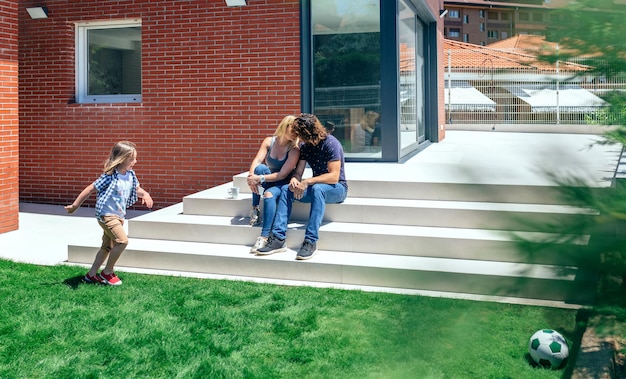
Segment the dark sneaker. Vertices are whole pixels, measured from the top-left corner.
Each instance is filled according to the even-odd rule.
[[[120,285],[123,283],[115,273],[106,274],[102,272],[101,271],[100,276],[106,283],[107,284],[115,286]]]
[[[276,253],[286,251],[286,240],[281,240],[273,236],[270,236],[265,246],[260,248],[256,250],[256,255],[268,255]]]
[[[316,244],[305,240],[302,245],[296,257],[297,260],[306,260],[311,258],[316,252]]]
[[[98,274],[93,275],[95,276],[90,276],[88,272],[83,279],[86,283],[99,284],[106,284],[106,283],[102,277]]]

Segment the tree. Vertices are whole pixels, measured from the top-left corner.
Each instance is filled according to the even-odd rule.
[[[558,43],[560,48],[557,53],[540,55],[540,60],[552,63],[576,58],[578,63],[589,65],[590,70],[583,74],[587,75],[592,74],[599,78],[621,78],[626,80],[626,44],[624,40],[626,33],[626,5],[615,4],[615,0],[579,0],[570,3],[567,7],[551,11],[550,22],[547,28],[547,40]],[[613,130],[607,131],[605,136],[608,143],[626,143],[626,93],[616,90],[605,93],[603,97],[611,106],[605,110],[600,118],[605,124],[619,126]]]
[[[580,64],[580,59],[591,68],[584,75],[592,74],[599,78],[626,78],[626,44],[623,37],[626,33],[626,5],[615,4],[613,0],[578,0],[567,7],[553,11],[547,30],[547,40],[558,43],[559,51],[542,55],[539,59],[552,63],[576,58]],[[626,291],[626,184],[625,179],[616,180],[612,188],[599,191],[588,187],[576,178],[552,178],[559,185],[562,193],[569,204],[596,210],[599,215],[592,217],[581,217],[575,221],[544,225],[544,230],[552,232],[560,238],[566,236],[589,236],[589,244],[583,248],[578,259],[578,267],[585,267],[593,271],[601,277],[614,276],[620,279],[619,296],[611,298],[612,304],[626,305],[626,299],[623,295]],[[617,143],[626,144],[626,92],[616,88],[608,88],[603,98],[612,105],[603,110],[601,122],[611,126],[604,135],[605,139],[599,143],[610,144]],[[520,247],[528,249],[527,241],[521,241]],[[553,241],[545,241],[547,249]]]

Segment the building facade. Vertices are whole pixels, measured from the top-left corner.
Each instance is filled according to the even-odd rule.
[[[444,1],[444,6],[446,10],[444,33],[445,37],[452,40],[484,46],[497,41],[502,40],[521,34],[543,35],[550,16],[549,11],[554,8],[566,5],[564,1],[556,0],[551,1],[541,0],[516,0],[512,1],[504,0],[496,1],[477,0],[473,1]]]
[[[284,115],[314,111],[322,121],[334,121],[349,160],[398,162],[415,153],[427,142],[437,142],[444,137],[442,46],[443,22],[439,17],[439,1],[430,0],[360,0],[348,3],[341,0],[249,0],[242,6],[229,6],[230,0],[195,0],[181,1],[129,0],[116,2],[47,0],[42,18],[33,18],[26,9],[41,6],[40,1],[20,0],[17,6],[1,1],[13,16],[13,34],[4,32],[16,42],[19,24],[19,50],[13,45],[13,79],[19,59],[19,201],[67,204],[100,173],[111,146],[118,140],[131,140],[138,145],[138,164],[134,167],[144,187],[151,192],[158,208],[182,201],[186,195],[232,180],[233,175],[246,171],[263,137],[271,134]],[[367,154],[352,153],[348,130],[369,110],[379,113],[380,143]],[[0,200],[17,210],[16,182]],[[11,130],[6,131],[17,139],[9,146],[18,147],[17,135]],[[400,49],[410,54],[401,62]]]
[[[17,4],[13,1],[0,1],[0,12],[3,16],[0,20],[0,78],[0,139],[0,232],[18,229],[18,206],[19,184],[18,178],[19,144],[18,99],[18,45]]]

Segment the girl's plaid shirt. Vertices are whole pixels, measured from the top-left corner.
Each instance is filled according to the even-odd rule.
[[[111,175],[104,173],[93,183],[97,192],[96,208],[96,216],[101,216],[102,214],[103,208],[107,200],[111,195],[116,186],[116,183],[118,179],[118,172],[116,171]],[[130,207],[138,200],[137,189],[139,182],[133,170],[128,170],[132,178],[132,186],[130,195],[126,202],[126,206]]]

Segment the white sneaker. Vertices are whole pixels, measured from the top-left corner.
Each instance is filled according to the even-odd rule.
[[[257,250],[266,246],[268,241],[267,237],[265,237],[259,236],[256,241],[254,245],[251,249],[250,252],[253,253],[257,253]]]
[[[251,210],[249,215],[250,217],[250,225],[253,226],[257,225],[261,223],[260,214],[260,209],[257,207],[256,207]]]

